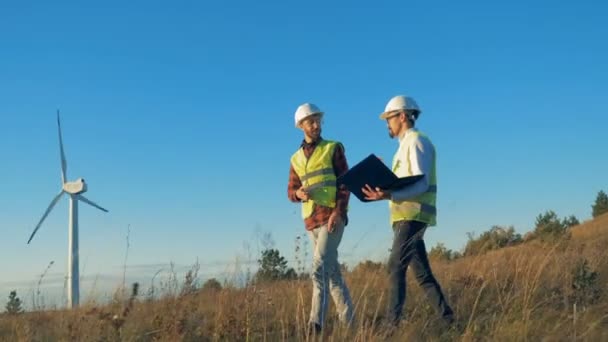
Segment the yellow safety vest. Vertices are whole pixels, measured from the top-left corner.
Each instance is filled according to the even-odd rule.
[[[436,194],[437,190],[436,167],[436,158],[433,146],[433,160],[430,172],[427,176],[429,181],[429,187],[426,192],[406,201],[399,202],[389,201],[389,205],[391,216],[391,224],[397,221],[406,220],[413,220],[422,222],[432,226],[436,225]],[[403,156],[403,151],[399,151],[395,156],[393,160],[393,172],[399,177],[412,176],[411,165],[409,158],[409,148],[405,153],[406,157],[404,161],[405,165],[402,165],[400,155]],[[427,139],[432,146],[429,138],[419,131],[414,131],[408,134],[415,134],[407,139]]]
[[[336,194],[337,190],[336,185],[336,176],[333,167],[333,156],[336,146],[341,143],[325,140],[321,140],[315,148],[310,158],[306,158],[303,148],[301,148],[291,156],[291,164],[303,185],[309,191],[310,200],[302,203],[302,218],[305,219],[312,215],[315,204],[333,208],[336,206]]]

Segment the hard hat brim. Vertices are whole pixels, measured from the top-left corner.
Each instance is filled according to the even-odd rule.
[[[384,120],[393,116],[395,116],[401,113],[402,112],[407,112],[409,111],[405,109],[398,109],[394,110],[381,113],[380,115],[380,119],[383,120]],[[414,112],[416,117],[417,118],[421,112],[419,109],[414,109],[416,110],[408,110],[413,112]]]
[[[401,109],[397,109],[399,110],[394,110],[381,113],[379,117],[382,120],[384,120],[393,116],[399,115],[398,114],[402,111],[404,111]]]

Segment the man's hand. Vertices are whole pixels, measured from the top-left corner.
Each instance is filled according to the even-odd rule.
[[[383,190],[377,187],[373,188],[366,184],[361,190],[366,195],[365,199],[368,200],[372,200],[374,201],[388,199],[390,198],[390,192],[386,190]]]
[[[305,202],[309,200],[310,198],[310,197],[307,190],[302,186],[296,191],[296,195],[301,201]]]
[[[330,216],[327,224],[327,228],[329,233],[332,233],[335,229],[337,226],[342,224],[342,217],[339,215],[334,211]]]

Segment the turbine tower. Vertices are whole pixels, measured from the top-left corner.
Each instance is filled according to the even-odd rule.
[[[64,194],[69,195],[69,232],[68,277],[68,284],[67,288],[68,308],[76,308],[79,304],[79,242],[78,209],[78,202],[81,201],[107,213],[109,211],[83,196],[87,189],[87,185],[84,179],[80,178],[72,182],[67,181],[67,163],[64,150],[63,143],[59,111],[57,111],[57,119],[61,164],[61,173],[62,187],[60,191],[51,202],[33,231],[27,243],[30,243],[46,218]]]

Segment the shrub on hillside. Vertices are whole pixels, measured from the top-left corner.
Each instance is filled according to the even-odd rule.
[[[537,216],[534,230],[530,233],[526,235],[526,240],[536,239],[547,243],[558,242],[570,238],[570,233],[569,228],[580,223],[577,218],[573,215],[567,218],[560,220],[557,214],[554,211],[550,210]]]
[[[215,278],[210,278],[203,284],[202,289],[204,291],[209,291],[214,292],[222,290],[222,286],[220,282]]]
[[[255,281],[260,282],[293,279],[297,279],[297,275],[293,268],[288,268],[286,259],[280,254],[279,250],[270,248],[262,251],[260,260],[258,258],[259,269],[255,276]]]
[[[604,191],[600,191],[597,196],[594,205],[592,205],[592,214],[593,218],[597,217],[603,214],[608,212],[608,196]]]
[[[570,228],[576,226],[580,224],[580,221],[574,215],[570,215],[569,217],[563,219],[562,222],[567,228]]]
[[[514,228],[512,226],[507,228],[500,226],[493,226],[490,230],[483,233],[478,237],[476,238],[473,233],[468,233],[468,237],[469,239],[465,247],[464,252],[464,256],[477,255],[493,250],[515,245],[522,242],[521,234],[516,233]]]
[[[369,260],[365,260],[356,265],[353,269],[351,273],[355,275],[360,274],[364,275],[367,274],[371,274],[382,271],[386,268],[385,267],[381,262],[376,262]]]
[[[600,297],[602,286],[597,282],[598,275],[597,271],[592,270],[589,265],[587,259],[581,259],[576,265],[572,271],[572,293],[571,300],[575,303],[580,304],[584,306],[594,304]]]
[[[11,291],[9,295],[9,299],[5,306],[6,310],[6,313],[10,315],[15,315],[19,314],[23,312],[22,303],[21,299],[17,296],[17,292],[14,290],[12,291]]]
[[[432,248],[431,249],[428,254],[430,259],[447,261],[454,260],[462,256],[461,255],[460,253],[447,248],[443,243],[437,243],[437,245]]]

